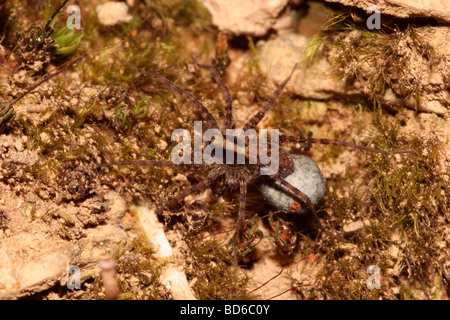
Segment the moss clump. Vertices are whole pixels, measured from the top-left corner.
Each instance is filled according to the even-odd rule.
[[[417,154],[391,156],[369,153],[360,158],[359,171],[349,170],[344,180],[328,180],[331,191],[328,196],[325,209],[333,219],[332,225],[341,226],[353,221],[360,221],[364,224],[358,231],[344,234],[351,244],[330,243],[315,249],[324,261],[324,267],[320,273],[319,279],[326,279],[317,282],[314,288],[298,288],[305,297],[311,299],[379,299],[402,299],[445,298],[448,290],[446,265],[445,226],[450,222],[450,188],[442,164],[445,146],[435,138],[406,137],[400,134],[400,125],[390,123],[383,118],[379,109],[372,118],[376,131],[371,141],[375,148],[396,150],[413,149]],[[380,267],[382,278],[381,289],[370,290],[366,284],[369,275],[366,271],[371,264]],[[354,181],[350,186],[347,181]]]
[[[198,241],[198,239],[190,238],[187,242],[192,254],[192,271],[187,274],[196,280],[194,287],[198,300],[244,300],[258,298],[249,292],[249,288],[250,280],[242,270],[230,268],[233,263],[233,258],[230,254],[228,248],[215,240]]]
[[[381,29],[368,29],[366,25],[366,18],[362,12],[339,12],[332,13],[330,19],[320,32],[310,42],[305,54],[305,59],[312,62],[321,51],[327,57],[331,64],[336,77],[345,81],[350,85],[356,82],[363,84],[363,92],[376,101],[386,100],[385,94],[388,89],[392,90],[395,94],[409,105],[417,107],[420,103],[429,81],[423,75],[428,73],[439,64],[440,58],[425,37],[425,33],[429,30],[428,26],[415,25],[384,19]],[[419,67],[422,71],[416,71]]]
[[[372,195],[381,213],[389,219],[392,226],[399,225],[414,231],[415,238],[418,242],[431,240],[436,237],[435,231],[439,218],[448,218],[450,206],[449,195],[450,189],[440,162],[444,155],[445,146],[435,138],[424,140],[416,136],[409,142],[412,149],[416,151],[416,155],[406,157],[401,165],[396,166],[387,158],[380,157],[374,158],[369,167],[369,171],[375,174],[372,179]],[[382,134],[373,141],[382,148],[389,144],[397,144],[397,128],[381,122],[377,116],[374,122]]]

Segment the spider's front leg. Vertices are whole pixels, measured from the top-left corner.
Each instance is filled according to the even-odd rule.
[[[127,165],[136,166],[159,167],[175,167],[182,168],[186,170],[202,170],[206,169],[205,164],[177,164],[171,161],[164,160],[160,161],[156,160],[133,160],[129,161],[119,161],[99,164],[98,167]],[[210,175],[207,179],[195,185],[183,192],[169,199],[167,202],[157,209],[155,213],[158,215],[162,213],[165,209],[170,207],[178,203],[188,196],[199,192],[205,189],[221,176],[221,172],[217,172]]]
[[[230,129],[233,127],[234,121],[232,113],[232,105],[233,99],[231,94],[229,90],[222,80],[219,73],[215,67],[210,65],[199,64],[193,56],[192,59],[195,65],[200,68],[204,68],[209,70],[212,76],[221,89],[225,96],[225,103],[226,101],[225,110],[226,114],[223,126],[223,133],[226,129]]]
[[[169,208],[177,204],[185,198],[190,195],[196,194],[205,189],[213,183],[219,176],[220,175],[214,175],[195,185],[173,197],[170,199],[156,210],[155,213],[158,215],[162,214],[163,211],[167,208]]]
[[[219,128],[217,121],[211,113],[194,95],[187,91],[177,86],[172,82],[168,79],[158,74],[147,71],[139,68],[126,60],[122,58],[120,60],[129,67],[145,76],[149,77],[158,81],[164,85],[168,89],[189,101],[193,103],[196,109],[200,114],[205,122],[206,129],[212,129]]]
[[[279,139],[280,143],[288,142],[305,144],[310,145],[316,143],[316,144],[331,145],[348,147],[362,150],[375,153],[379,153],[388,155],[397,154],[413,154],[416,152],[412,150],[387,151],[383,150],[369,147],[360,145],[353,143],[344,141],[327,139],[320,139],[308,137],[308,138],[301,137],[295,136],[286,136],[282,135]]]

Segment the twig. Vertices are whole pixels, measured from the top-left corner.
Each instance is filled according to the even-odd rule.
[[[175,261],[173,251],[163,231],[163,225],[159,222],[154,210],[150,210],[147,206],[137,206],[131,209],[137,214],[138,220],[147,237],[150,245],[155,249],[157,258],[169,261]],[[160,278],[161,283],[171,291],[174,300],[196,300],[196,298],[190,287],[183,269],[183,267],[175,262],[169,262],[163,265]]]

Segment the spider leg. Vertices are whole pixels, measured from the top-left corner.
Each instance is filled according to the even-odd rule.
[[[195,185],[175,196],[168,200],[167,202],[157,209],[155,213],[158,215],[162,213],[165,209],[174,205],[178,203],[186,197],[192,194],[195,194],[203,190],[213,183],[220,175],[216,174],[218,175],[213,175],[209,177],[205,180]]]
[[[265,115],[266,113],[275,102],[276,100],[281,94],[284,88],[290,79],[295,70],[297,66],[297,63],[292,70],[289,76],[278,86],[273,95],[263,107],[252,117],[244,127],[244,131],[248,129],[254,129],[259,123]]]
[[[325,229],[316,213],[314,206],[306,194],[305,194],[296,188],[288,182],[278,175],[272,175],[274,176],[270,176],[270,177],[284,186],[297,197],[303,202],[308,205],[320,229],[328,235],[342,242],[346,243],[347,241],[340,236],[336,234],[334,234]]]
[[[192,102],[200,113],[203,119],[205,120],[207,128],[208,129],[218,128],[218,124],[215,118],[203,104],[195,97],[189,92],[177,86],[172,82],[166,78],[160,75],[146,71],[137,67],[126,60],[122,58],[120,60],[125,64],[131,68],[139,72],[144,75],[152,78],[157,80],[163,84],[172,91],[179,95],[183,97],[187,100]]]
[[[118,165],[130,165],[137,166],[160,167],[176,167],[185,169],[190,170],[201,170],[206,169],[205,164],[177,164],[171,161],[165,160],[160,161],[154,160],[132,160],[130,161],[121,161],[113,162],[98,164],[98,167]]]
[[[240,202],[239,211],[236,229],[235,235],[233,241],[233,253],[235,265],[239,264],[238,263],[238,254],[237,247],[239,243],[240,239],[240,235],[243,223],[245,220],[245,208],[246,204],[247,188],[247,184],[245,180],[246,179],[241,179],[239,185],[240,183]]]
[[[194,63],[195,64],[199,67],[207,69],[210,71],[211,75],[219,86],[223,93],[224,93],[225,97],[226,107],[225,105],[226,116],[224,121],[223,130],[224,131],[227,129],[231,129],[234,121],[232,113],[232,100],[233,102],[232,96],[229,90],[225,85],[222,80],[217,70],[214,66],[209,65],[199,64],[195,58],[191,57]]]
[[[285,142],[304,143],[309,144],[316,143],[326,145],[330,145],[343,146],[352,148],[359,149],[371,152],[385,154],[389,155],[394,154],[402,154],[406,153],[413,154],[416,152],[412,150],[398,151],[386,151],[374,148],[363,146],[348,142],[337,140],[323,139],[307,138],[292,136],[280,136],[279,140],[281,143]]]

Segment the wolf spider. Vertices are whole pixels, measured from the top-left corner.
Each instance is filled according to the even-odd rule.
[[[209,170],[206,179],[173,197],[156,210],[156,214],[160,214],[165,210],[179,203],[186,197],[197,193],[218,182],[219,186],[232,190],[240,189],[240,201],[236,229],[232,239],[234,260],[237,265],[238,257],[237,247],[242,237],[241,233],[246,216],[245,211],[248,185],[256,183],[262,178],[261,170],[265,165],[258,160],[258,164],[214,164],[176,164],[170,161],[144,160],[133,160],[131,161],[120,161],[101,164],[100,166],[123,165],[132,165],[158,167],[179,167],[189,170]],[[313,204],[306,195],[284,179],[294,170],[294,164],[288,153],[283,149],[279,148],[279,172],[267,177],[286,187],[293,197],[308,207],[321,230],[327,234],[341,241],[346,242],[343,238],[325,229],[320,222]],[[220,129],[218,122],[212,113],[195,97],[189,92],[179,87],[163,76],[139,68],[122,58],[122,63],[143,75],[157,81],[176,94],[193,103],[195,110],[199,112],[207,129]],[[337,140],[319,139],[280,135],[279,143],[300,143],[309,145],[314,143],[349,147],[382,154],[410,153],[410,151],[386,151]],[[193,62],[197,67],[207,69],[225,96],[225,116],[221,132],[225,134],[225,129],[234,129],[234,121],[232,111],[232,95],[224,83],[215,67],[211,65],[199,64],[193,57]],[[295,70],[295,66],[288,77],[278,86],[272,96],[244,126],[243,130],[254,129],[258,125],[268,111],[275,103]]]

